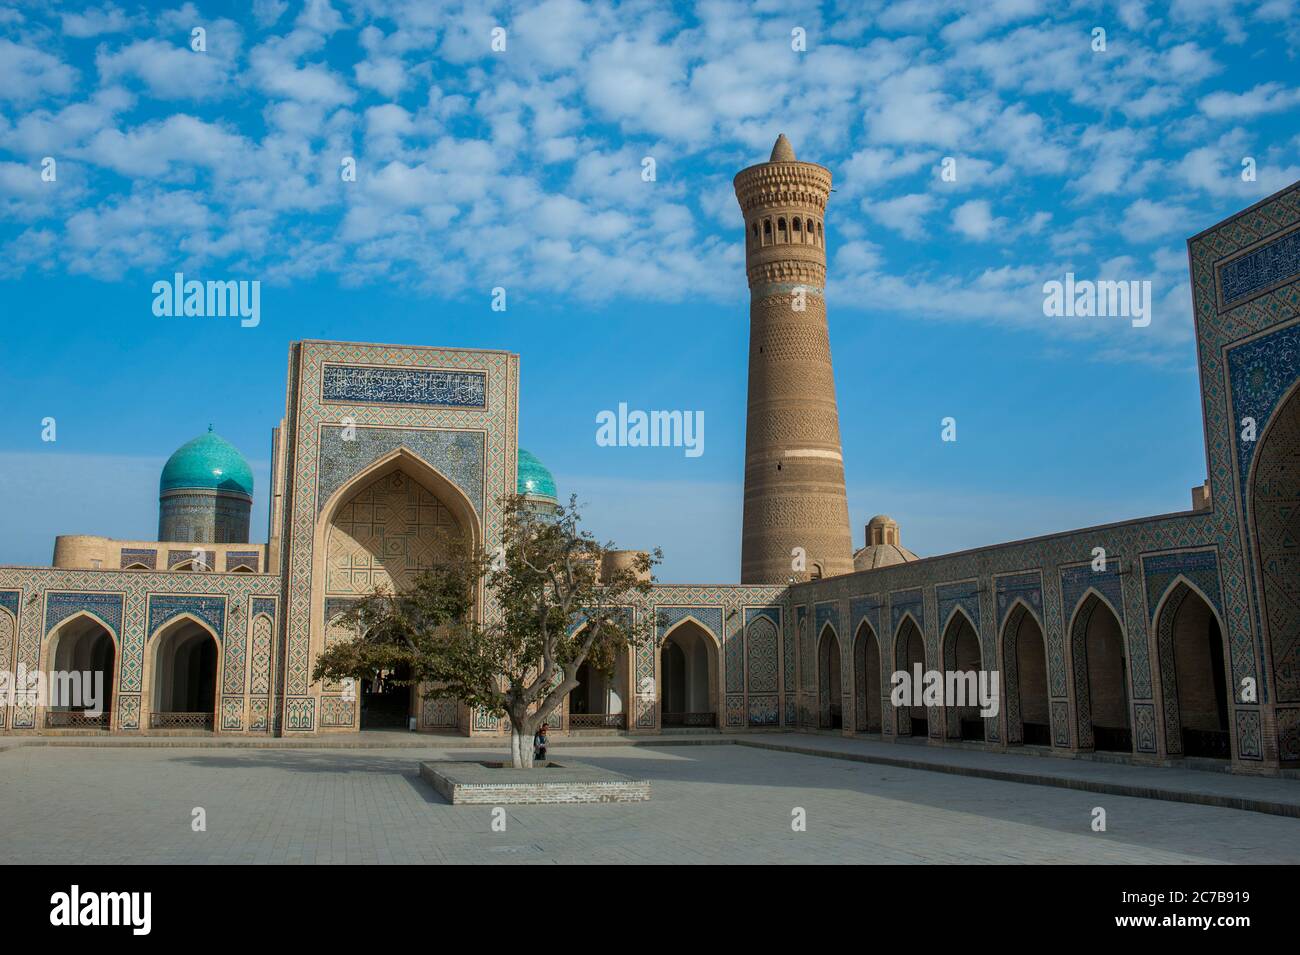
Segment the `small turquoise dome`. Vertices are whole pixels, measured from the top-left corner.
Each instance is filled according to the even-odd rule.
[[[528,496],[546,498],[552,501],[557,501],[557,493],[554,479],[550,471],[533,454],[519,447],[517,457],[517,493]]]
[[[181,489],[203,489],[224,491],[253,496],[254,482],[250,467],[240,452],[230,443],[210,430],[206,433],[184,444],[173,453],[164,466],[160,481],[160,493]]]

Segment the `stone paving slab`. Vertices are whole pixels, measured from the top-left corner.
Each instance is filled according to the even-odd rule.
[[[826,735],[789,734],[777,739],[745,738],[743,746],[874,763],[882,765],[1107,794],[1190,803],[1300,818],[1300,780],[1157,766],[1141,766],[1096,760],[1024,755],[920,744],[894,743]]]
[[[711,746],[734,745],[1026,784],[1229,808],[1300,818],[1300,779],[1257,776],[1163,766],[1144,766],[1093,758],[1064,756],[1045,749],[1041,756],[904,742],[891,743],[867,738],[779,731],[734,734],[670,734],[651,736],[552,737],[552,747],[566,750],[572,747]],[[0,752],[27,747],[278,749],[447,749],[505,749],[507,741],[463,736],[377,731],[354,734],[334,734],[314,739],[265,739],[242,737],[0,737]]]
[[[9,862],[98,864],[175,863],[507,863],[769,864],[778,863],[1300,863],[1300,826],[1292,819],[1222,808],[1091,793],[724,744],[709,746],[604,746],[564,749],[584,762],[652,782],[655,799],[637,805],[505,806],[505,831],[494,830],[494,807],[447,805],[418,774],[419,760],[500,757],[500,749],[298,749],[137,748],[111,752],[101,748],[36,747],[16,749],[0,757],[0,857]],[[1091,831],[1097,807],[1107,810],[1107,831]],[[206,830],[195,833],[191,824],[196,806],[206,812]]]

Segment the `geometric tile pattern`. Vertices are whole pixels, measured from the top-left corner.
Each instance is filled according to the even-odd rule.
[[[721,644],[719,659],[721,690],[719,720],[726,725],[744,726],[749,719],[750,710],[746,685],[746,630],[767,621],[772,624],[778,643],[784,607],[777,603],[784,591],[783,587],[758,585],[730,585],[703,587],[684,585],[656,585],[640,611],[654,614],[657,639],[638,645],[634,675],[635,704],[633,708],[637,728],[648,729],[657,726],[656,704],[658,649],[669,631],[689,617],[693,618]],[[757,695],[778,695],[775,707],[779,717],[780,678],[779,673],[780,647],[763,645],[749,652],[750,678],[761,682],[775,680],[772,690]],[[752,712],[766,712],[766,703]]]
[[[748,651],[748,690],[750,694],[774,694],[778,691],[779,679],[778,636],[777,626],[770,616],[756,614],[750,618],[747,637]]]
[[[766,694],[762,695],[749,695],[748,724],[752,726],[774,726],[779,724],[780,720],[778,705],[778,696],[774,694]]]
[[[1222,617],[1224,613],[1219,586],[1219,577],[1216,553],[1212,550],[1188,551],[1142,557],[1142,570],[1149,621],[1154,621],[1160,599],[1178,577],[1185,577],[1205,595]]]
[[[1250,520],[1245,524],[1258,557],[1257,570],[1262,589],[1260,601],[1261,639],[1268,642],[1275,682],[1275,698],[1278,704],[1300,702],[1300,389],[1295,390],[1276,411],[1262,435],[1249,486]]]
[[[1005,623],[1007,614],[1017,599],[1024,601],[1041,625],[1043,613],[1042,578],[1038,570],[1028,573],[1012,575],[1002,575],[995,578],[997,619],[999,629]]]
[[[881,631],[880,626],[880,615],[884,602],[879,594],[856,598],[850,601],[850,628],[853,633],[857,633],[863,620],[867,621],[877,638]]]
[[[804,618],[805,608],[799,608],[799,623],[791,613],[786,615],[786,624],[782,636],[782,689],[784,696],[782,719],[784,724],[790,726],[796,725],[798,688],[797,679],[797,654],[798,630]]]
[[[228,551],[225,555],[225,572],[231,572],[240,569],[257,573],[260,554],[258,551]]]
[[[1085,593],[1090,589],[1096,590],[1108,603],[1122,625],[1125,620],[1120,565],[1120,561],[1108,551],[1103,571],[1094,570],[1091,563],[1068,567],[1060,570],[1061,583],[1063,622],[1068,625],[1069,617],[1078,610]],[[1146,637],[1146,627],[1142,626],[1139,639],[1129,643],[1128,663],[1133,686],[1133,694],[1136,699],[1151,699],[1149,653]],[[1060,664],[1053,670],[1064,675],[1064,662],[1052,659],[1049,664]],[[1053,685],[1053,696],[1057,695],[1061,688],[1059,683]],[[1071,633],[1080,633],[1079,640],[1086,631],[1077,629]],[[1079,664],[1076,660],[1076,679]],[[1049,647],[1049,653],[1056,649]]]
[[[1243,427],[1237,427],[1235,441],[1238,472],[1242,487],[1246,486],[1251,463],[1267,424],[1282,398],[1294,384],[1300,373],[1300,324],[1292,324],[1233,348],[1227,354],[1234,422],[1250,416],[1256,422],[1253,436]]]
[[[1134,708],[1134,740],[1136,751],[1142,753],[1154,754],[1157,750],[1154,708],[1153,703],[1135,703]]]
[[[120,640],[122,625],[124,595],[119,593],[67,592],[47,593],[44,633],[48,634],[65,619],[81,612],[86,612],[96,615]]]
[[[317,492],[317,509],[323,508],[332,494],[372,463],[402,447],[434,467],[465,493],[478,513],[482,515],[484,502],[483,471],[485,436],[483,432],[354,427],[349,438],[345,440],[342,427],[326,426],[321,429],[319,471],[321,477]]]
[[[915,618],[923,633],[925,632],[924,613],[924,603],[922,590],[918,589],[889,594],[891,634],[897,634],[899,625],[904,615],[908,612]]]
[[[196,569],[211,571],[216,569],[216,552],[204,550],[200,548],[194,548],[185,550],[173,549],[168,549],[167,561],[168,569],[172,570],[181,564],[192,561],[196,563]]]
[[[340,480],[335,470],[323,471],[322,461],[351,444],[336,429],[354,425],[359,442],[370,429],[398,429],[410,432],[475,432],[482,435],[483,453],[474,455],[480,463],[478,486],[467,489],[443,468],[451,468],[451,460],[425,461],[462,489],[476,505],[481,526],[474,531],[478,544],[490,551],[502,537],[501,497],[515,488],[518,392],[518,357],[502,352],[306,341],[291,346],[287,417],[281,438],[286,457],[287,477],[280,533],[284,548],[286,653],[283,678],[285,731],[314,732],[317,713],[310,678],[313,633],[321,640],[320,623],[311,619],[313,574],[322,561],[314,551],[320,502],[328,498],[323,485]],[[454,392],[438,393],[439,404],[424,404],[438,387],[433,373],[452,373],[445,383],[465,372],[481,378],[484,399],[463,399]],[[328,404],[324,390],[325,365],[379,366],[380,370],[331,372]],[[474,714],[474,726],[497,725],[490,715]],[[404,383],[421,380],[409,391]],[[321,429],[333,426],[326,440]],[[485,607],[489,617],[496,608]],[[454,407],[462,402],[475,407]]]
[[[274,578],[249,574],[179,574],[162,571],[88,570],[0,567],[0,602],[9,603],[8,594],[22,594],[16,604],[22,609],[13,662],[36,670],[45,633],[43,603],[49,604],[51,627],[84,608],[104,620],[120,641],[120,652],[116,660],[118,691],[114,706],[118,727],[124,730],[139,729],[140,698],[144,669],[144,651],[147,633],[148,605],[159,597],[211,597],[220,594],[233,601],[246,602],[254,596],[269,598],[279,582]],[[35,707],[15,708],[8,726],[15,729],[35,729]]]
[[[818,603],[814,608],[814,625],[815,639],[820,641],[823,629],[829,622],[837,636],[841,631],[839,616],[839,606],[837,601]]]
[[[152,570],[156,569],[157,563],[157,549],[122,548],[120,556],[120,569],[135,565],[142,565],[145,569]]]
[[[215,633],[219,642],[224,639],[225,623],[225,597],[160,594],[152,596],[149,600],[149,608],[147,632],[151,636],[157,633],[158,629],[177,616],[184,614],[189,614],[208,624]]]
[[[371,482],[342,504],[335,516],[328,537],[325,588],[326,594],[365,594],[382,585],[388,591],[407,589],[420,572],[431,568],[448,547],[451,538],[463,533],[453,513],[420,483],[398,469]]]
[[[1018,675],[1019,666],[1018,643],[1021,628],[1027,616],[1033,618],[1025,604],[1017,603],[1010,617],[1002,628],[1003,636],[1002,664],[1001,671],[1005,694],[1008,732],[1008,744],[1019,744],[1023,742],[1023,721],[1021,715],[1021,692]]]
[[[1221,305],[1225,307],[1234,306],[1260,292],[1297,278],[1300,274],[1300,229],[1288,232],[1226,262],[1217,268]]]
[[[321,394],[324,401],[357,403],[406,404],[482,408],[486,406],[486,376],[481,373],[452,372],[419,368],[386,368],[356,367],[328,364],[323,368]]]
[[[979,588],[978,582],[969,582],[941,585],[935,588],[938,610],[938,617],[941,627],[945,626],[953,610],[960,608],[966,613],[978,634],[980,627]]]
[[[272,617],[264,613],[257,613],[253,618],[250,657],[250,684],[249,693],[253,696],[264,696],[269,694],[271,682],[272,643],[274,626]]]

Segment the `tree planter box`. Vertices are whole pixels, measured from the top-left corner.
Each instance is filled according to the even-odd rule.
[[[435,790],[452,804],[493,805],[526,804],[578,804],[649,801],[651,794],[650,781],[634,780],[621,774],[583,763],[565,760],[561,763],[552,761],[532,769],[515,769],[506,763],[461,760],[420,762],[420,774]]]

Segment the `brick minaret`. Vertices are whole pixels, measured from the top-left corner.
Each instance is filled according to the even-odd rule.
[[[821,165],[798,161],[784,133],[777,139],[769,162],[745,168],[733,180],[745,221],[747,275],[751,293],[748,397],[741,583],[778,583],[853,572],[852,551],[824,294],[826,272],[824,214],[832,183],[830,171]],[[794,548],[806,553],[806,568],[802,573],[792,567]]]

